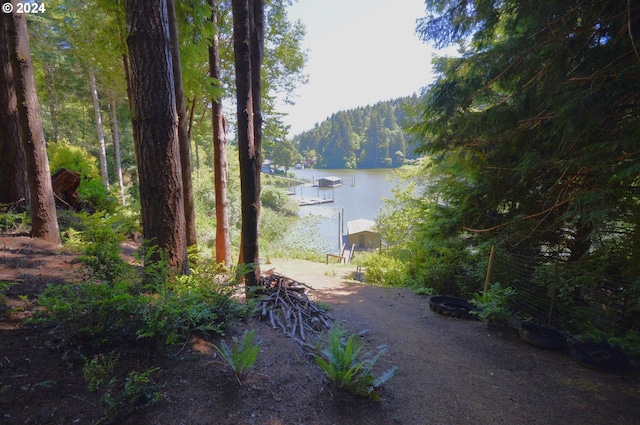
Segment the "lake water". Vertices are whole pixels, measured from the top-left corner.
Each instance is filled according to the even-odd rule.
[[[307,228],[298,230],[306,230],[308,243],[321,251],[338,253],[340,245],[339,233],[340,229],[340,218],[344,217],[344,232],[346,235],[346,223],[351,220],[362,219],[375,220],[378,213],[384,205],[383,198],[390,198],[392,189],[395,185],[392,169],[368,169],[364,170],[342,169],[306,169],[304,170],[293,170],[297,178],[311,181],[311,183],[291,188],[295,195],[290,195],[297,200],[312,198],[323,198],[334,199],[333,203],[305,206],[300,207],[299,215],[303,218],[299,225]],[[325,188],[313,187],[312,184],[320,178],[334,176],[342,178],[342,186],[334,188]]]

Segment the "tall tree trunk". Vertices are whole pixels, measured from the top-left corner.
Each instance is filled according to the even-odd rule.
[[[169,22],[169,28],[171,47],[173,76],[175,89],[176,107],[178,115],[178,133],[182,174],[185,219],[186,229],[187,246],[196,246],[197,242],[197,237],[195,219],[195,208],[193,192],[192,175],[192,170],[190,160],[190,140],[188,132],[188,122],[182,77],[180,57],[179,41],[174,0],[167,0],[167,6]]]
[[[96,134],[98,138],[99,150],[99,156],[102,180],[104,186],[108,191],[109,187],[108,170],[103,126],[96,81],[94,68],[90,64],[89,69],[90,85],[94,111],[95,116]]]
[[[261,74],[264,46],[264,0],[251,0],[249,4],[253,3],[252,9],[250,9],[251,41],[251,75],[254,128],[254,141],[257,158],[255,162],[258,192],[258,200],[260,196],[260,183],[262,159],[261,150],[263,131],[262,126],[263,122],[261,106],[261,95],[262,91]]]
[[[253,7],[253,0],[232,0],[234,36],[234,48],[237,100],[237,115],[238,127],[237,131],[241,182],[241,213],[242,217],[240,251],[239,263],[247,265],[252,268],[245,273],[245,281],[248,287],[258,285],[260,276],[259,259],[259,232],[258,225],[260,209],[260,158],[259,147],[255,143],[252,83],[251,52],[251,18]]]
[[[22,199],[25,206],[29,203],[29,188],[25,155],[20,133],[19,121],[13,75],[9,58],[9,53],[7,39],[7,22],[10,16],[0,16],[0,203],[5,204],[17,202]]]
[[[125,53],[123,53],[122,56],[123,67],[125,78],[127,97],[129,106],[130,114],[130,120],[133,129],[134,121],[134,117],[133,113],[134,109],[133,98],[133,92],[131,80],[131,67],[129,61],[129,56]],[[138,148],[138,144],[134,137],[134,148],[137,158],[139,155]]]
[[[114,146],[115,153],[116,171],[118,177],[118,181],[121,205],[125,205],[125,195],[121,159],[120,143],[117,113],[117,105],[116,94],[111,90],[110,95],[111,126],[112,139]]]
[[[57,121],[57,116],[56,109],[57,101],[55,87],[55,78],[54,67],[46,63],[43,63],[43,68],[49,104],[49,109],[54,137],[54,139],[57,143],[60,139],[58,126]]]
[[[17,1],[13,0],[14,12],[10,15],[4,14],[1,19],[7,19],[8,28],[9,52],[14,78],[20,128],[25,154],[30,188],[32,229],[31,236],[44,239],[57,244],[61,243],[54,198],[43,130],[31,58],[27,27],[24,15],[15,13]]]
[[[188,128],[189,140],[192,140],[191,136],[194,125],[194,121],[196,102],[196,95],[191,102],[191,107],[188,112],[189,118],[189,124]],[[194,141],[193,145],[194,149],[193,150],[193,154],[196,158],[192,158],[192,162],[195,162],[196,170],[200,171],[200,165],[199,148],[198,143]],[[208,108],[205,104],[204,110],[206,111]]]
[[[214,176],[216,223],[216,262],[231,265],[227,191],[228,175],[226,128],[221,99],[212,99],[212,116],[214,159]],[[217,8],[215,0],[208,0],[212,10],[211,22],[216,31],[209,49],[209,62],[210,76],[219,81],[221,77],[219,42],[217,18]]]
[[[181,169],[178,141],[178,122],[170,46],[168,14],[165,0],[125,0],[128,33],[127,40],[130,56],[131,88],[133,99],[133,132],[137,145],[137,158],[144,238],[151,244],[156,245],[167,255],[168,263],[174,271],[186,273],[188,269]]]

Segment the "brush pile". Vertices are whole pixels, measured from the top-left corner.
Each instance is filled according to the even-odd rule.
[[[320,308],[316,303],[310,300],[306,293],[306,289],[313,290],[313,288],[270,270],[261,275],[261,287],[257,288],[257,298],[256,313],[264,320],[268,320],[274,329],[280,329],[287,335],[302,345],[313,348],[309,342],[310,338],[325,329],[329,329],[331,318],[324,309]]]

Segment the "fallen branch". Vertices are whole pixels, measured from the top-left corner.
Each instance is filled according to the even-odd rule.
[[[261,283],[256,292],[260,301],[256,304],[255,311],[264,320],[269,320],[273,329],[281,328],[284,333],[302,345],[310,347],[311,345],[307,342],[309,337],[331,327],[330,322],[331,318],[326,311],[320,308],[308,298],[305,287],[314,290],[308,286],[279,274],[271,270],[261,275]]]

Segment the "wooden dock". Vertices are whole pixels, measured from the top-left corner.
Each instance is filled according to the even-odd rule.
[[[328,203],[333,203],[334,201],[333,199],[327,198],[305,198],[307,199],[302,199],[298,200],[299,207],[300,206],[307,206],[323,204]]]

